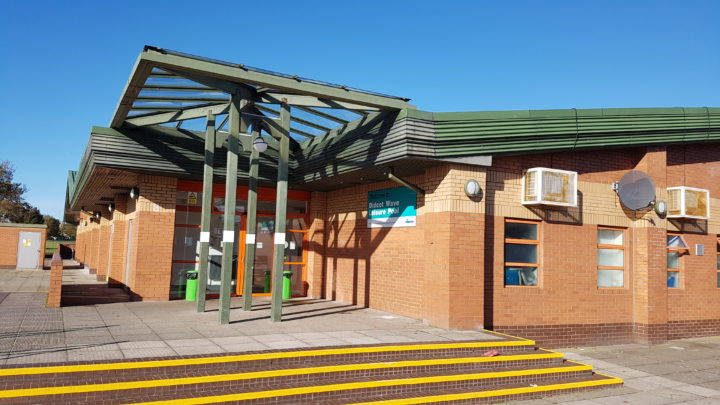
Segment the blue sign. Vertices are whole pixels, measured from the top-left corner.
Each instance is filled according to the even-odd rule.
[[[368,193],[368,228],[391,227],[412,227],[416,226],[416,193],[408,188],[402,187],[372,191]]]

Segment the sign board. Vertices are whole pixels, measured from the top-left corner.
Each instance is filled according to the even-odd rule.
[[[416,226],[416,193],[405,187],[393,188],[368,192],[368,228],[395,227],[412,227]]]

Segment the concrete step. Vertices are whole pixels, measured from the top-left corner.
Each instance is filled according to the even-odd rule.
[[[407,397],[424,397],[443,393],[455,395],[511,389],[546,387],[571,382],[579,383],[559,390],[598,386],[602,380],[609,384],[620,384],[620,380],[593,375],[590,366],[562,360],[562,354],[535,348],[532,340],[507,339],[500,341],[482,341],[319,348],[311,350],[272,351],[222,356],[202,356],[119,362],[99,362],[40,367],[20,366],[0,370],[0,403],[141,403],[149,401],[170,401],[184,398],[185,403],[206,403],[246,401],[253,403],[331,403],[382,400],[399,393]],[[488,350],[497,350],[501,355],[482,357]],[[548,392],[538,389],[531,392],[517,391],[519,395]],[[474,401],[487,397],[479,396],[467,399]]]

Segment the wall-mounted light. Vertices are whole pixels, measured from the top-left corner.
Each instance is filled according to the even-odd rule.
[[[130,190],[129,195],[131,199],[137,199],[139,196],[139,189],[136,187],[132,187]]]
[[[464,191],[468,197],[472,198],[476,198],[480,196],[482,192],[480,184],[476,180],[472,179],[466,182],[464,186]]]
[[[94,217],[98,220],[100,219],[102,215],[100,215],[102,214],[98,211],[94,213]]]
[[[111,214],[115,208],[115,207],[114,203],[110,203],[108,206],[108,210]]]
[[[261,153],[267,150],[268,146],[267,142],[261,137],[257,137],[253,142],[253,147],[256,151]]]

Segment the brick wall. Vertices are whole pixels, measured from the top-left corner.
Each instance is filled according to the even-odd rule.
[[[137,299],[148,300],[169,300],[169,295],[171,271],[177,181],[173,178],[144,175],[139,178],[140,197],[134,203],[130,200],[128,206],[128,212],[134,208],[133,212],[127,215],[127,219],[134,219],[133,228],[130,279],[128,283]]]
[[[19,241],[19,232],[40,232],[40,240],[38,266],[42,269],[44,256],[46,233],[46,229],[42,228],[28,227],[22,227],[19,223],[18,226],[4,226],[0,227],[0,268],[15,268],[17,263],[17,257]]]

